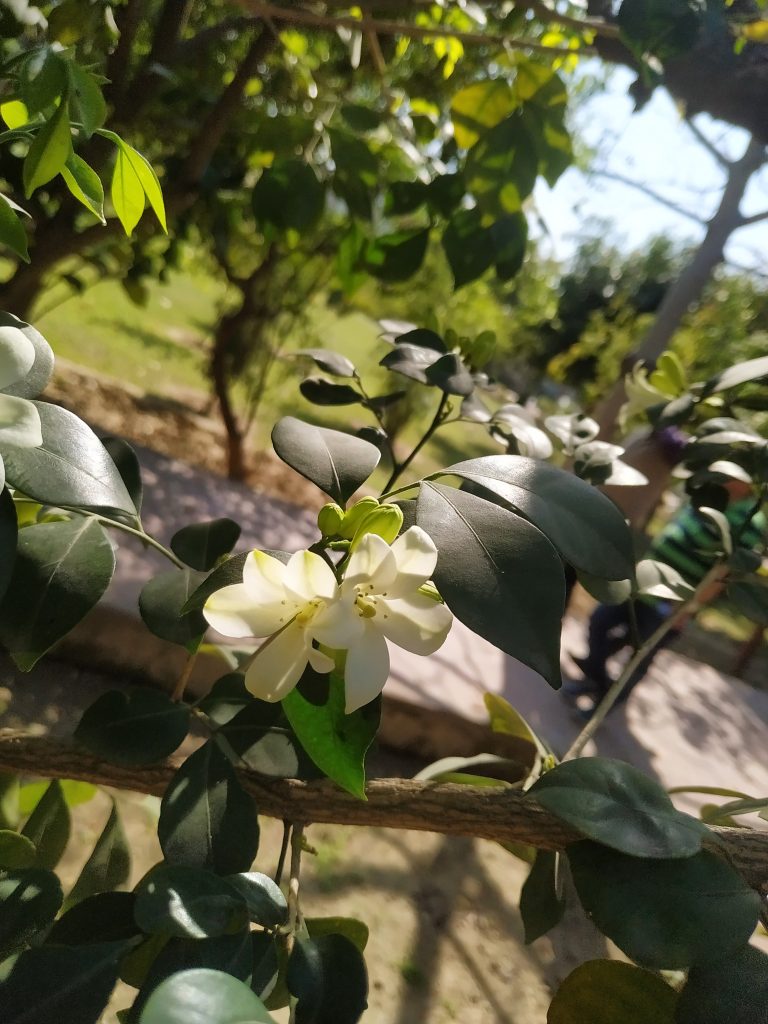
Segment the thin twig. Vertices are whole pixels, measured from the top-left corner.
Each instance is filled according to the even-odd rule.
[[[275,884],[279,886],[281,882],[287,854],[289,846],[292,826],[290,822],[284,820],[283,825],[283,833],[280,852],[277,866],[274,877]]]
[[[732,163],[709,138],[695,123],[691,118],[686,118],[686,123],[689,129],[696,139],[710,154],[720,166],[727,170],[731,167]]]
[[[185,569],[189,567],[171,551],[150,535],[140,529],[133,528],[119,521],[82,509],[72,506],[57,506],[64,511],[94,519],[102,525],[109,528],[115,529],[133,536],[140,540],[146,545],[156,550],[180,569]]]
[[[626,177],[620,173],[603,169],[593,169],[589,175],[601,177],[633,189],[641,193],[678,214],[702,226],[706,225],[706,220],[699,215],[688,209],[643,183]]]
[[[400,463],[394,463],[391,475],[383,489],[385,493],[389,492],[395,482],[410,465],[424,446],[443,423],[446,413],[449,397],[447,393],[443,392],[440,402],[433,418],[425,433],[404,461]]]
[[[183,698],[187,683],[189,682],[199,651],[196,650],[188,656],[183,669],[176,683],[171,695],[171,699],[175,702],[180,702]]]

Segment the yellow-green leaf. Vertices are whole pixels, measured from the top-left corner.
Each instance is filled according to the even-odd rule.
[[[111,183],[111,198],[116,213],[127,235],[131,235],[143,214],[145,206],[145,194],[140,180],[130,161],[121,147],[118,151]]]
[[[751,42],[762,43],[768,43],[768,20],[763,19],[744,25],[741,29],[741,35]]]
[[[72,150],[68,103],[64,98],[52,116],[41,128],[31,144],[23,165],[23,178],[26,197],[30,197],[35,190],[55,177],[63,168]]]
[[[119,148],[112,185],[112,194],[113,204],[129,236],[144,210],[146,197],[162,228],[167,233],[166,217],[161,187],[157,175],[149,162],[141,154],[113,132],[101,129],[98,133],[111,140]],[[116,176],[118,189],[126,190],[115,203]],[[138,188],[141,190],[141,209],[137,212],[139,204]],[[120,209],[124,210],[125,218],[121,216]]]
[[[9,129],[13,130],[27,124],[29,120],[29,114],[26,106],[21,100],[10,100],[0,105],[0,115]]]
[[[7,247],[23,260],[29,263],[28,243],[26,231],[23,224],[17,215],[16,211],[25,212],[5,196],[0,193],[0,244]]]
[[[495,79],[469,86],[463,89],[454,96],[451,105],[451,111],[455,138],[458,145],[465,149],[471,148],[487,130],[496,126],[508,116],[518,105],[518,101],[509,85],[500,79]]]
[[[104,223],[106,223],[103,213],[104,192],[102,184],[96,172],[81,158],[73,152],[61,172],[65,182],[71,194]]]

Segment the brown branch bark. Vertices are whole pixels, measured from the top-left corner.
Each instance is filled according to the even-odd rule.
[[[478,787],[400,779],[372,779],[366,787],[367,801],[362,801],[338,789],[331,781],[272,780],[247,770],[238,771],[243,787],[253,796],[260,814],[301,824],[321,823],[408,829],[528,844],[541,849],[560,849],[579,839],[579,835],[518,790],[498,787]],[[58,740],[8,732],[0,733],[0,770],[49,778],[65,778],[159,796],[164,793],[179,762],[170,761],[141,769],[112,765],[81,749]],[[764,895],[768,894],[768,832],[729,828],[712,828],[705,845],[726,858],[752,888]]]

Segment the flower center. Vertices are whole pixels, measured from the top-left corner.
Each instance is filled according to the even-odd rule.
[[[357,608],[360,616],[364,618],[372,618],[376,615],[377,609],[377,603],[375,598],[362,595],[358,595],[355,602]]]
[[[325,606],[325,601],[320,598],[314,598],[301,607],[295,616],[295,620],[297,624],[303,627],[307,626],[315,616],[321,607]]]

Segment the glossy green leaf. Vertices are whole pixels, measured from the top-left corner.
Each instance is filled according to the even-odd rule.
[[[20,532],[16,559],[8,591],[0,606],[0,639],[21,671],[29,671],[47,651],[80,622],[97,603],[107,588],[115,568],[115,556],[105,531],[94,518],[76,517],[71,520],[33,525]]]
[[[319,369],[334,376],[351,378],[356,376],[356,370],[354,364],[346,357],[336,352],[330,350],[314,348],[297,350],[296,356],[309,358],[316,364]]]
[[[455,475],[479,485],[489,492],[489,498],[510,506],[528,519],[544,533],[569,563],[592,574],[615,580],[630,578],[634,575],[634,558],[631,534],[620,511],[610,500],[594,488],[569,473],[534,459],[511,455],[499,455],[462,461],[446,468],[439,475]]]
[[[25,195],[28,199],[36,189],[52,180],[63,168],[72,150],[68,103],[63,97],[61,103],[52,115],[38,131],[31,144],[23,165],[23,179]]]
[[[163,230],[167,233],[166,217],[161,187],[156,174],[150,163],[137,151],[113,132],[99,129],[99,133],[114,142],[118,149],[111,190],[113,204],[127,234],[130,235],[144,211],[146,197]]]
[[[130,876],[131,859],[130,848],[120,818],[116,803],[113,801],[109,817],[91,853],[67,898],[66,905],[70,907],[97,893],[113,890],[125,884]]]
[[[202,574],[191,569],[172,569],[158,574],[143,587],[139,599],[139,609],[142,619],[151,632],[165,640],[182,646],[191,654],[197,651],[208,627],[207,622],[199,610],[182,612],[190,597],[198,589],[204,578]]]
[[[27,868],[34,865],[36,854],[35,846],[29,838],[13,830],[2,828],[0,832],[0,869],[4,870],[11,869]]]
[[[76,739],[93,753],[111,763],[132,766],[145,765],[162,759],[173,753],[183,741],[189,728],[190,712],[186,705],[173,701],[163,691],[142,687],[132,687],[128,690],[110,691],[101,695],[83,714],[74,734]]]
[[[439,388],[447,394],[465,397],[469,395],[474,391],[475,385],[473,378],[466,366],[459,356],[454,353],[446,353],[428,367],[425,371],[425,375],[427,382]]]
[[[420,490],[417,508],[417,522],[434,540],[439,552],[434,579],[440,593],[452,611],[464,624],[504,652],[520,660],[538,672],[554,687],[560,687],[560,627],[564,604],[565,587],[562,563],[548,539],[526,520],[482,498],[438,484],[423,483]]]
[[[429,368],[443,357],[432,348],[424,345],[398,341],[397,345],[380,360],[380,365],[393,372],[424,384],[429,384],[427,374]]]
[[[526,945],[544,935],[559,923],[565,910],[565,899],[557,890],[556,874],[558,854],[552,851],[538,850],[533,864],[521,891],[520,904],[520,911],[523,922]]]
[[[662,787],[639,770],[622,761],[598,757],[583,757],[560,764],[544,774],[527,793],[532,799],[590,839],[637,857],[658,858],[687,858],[699,851],[706,829],[700,821],[677,810]]]
[[[233,672],[220,677],[213,685],[208,693],[198,702],[197,706],[216,726],[223,726],[235,719],[239,712],[254,703],[255,699],[245,687],[244,677],[241,673]]]
[[[0,601],[5,594],[12,577],[17,550],[18,534],[18,524],[15,504],[11,495],[7,489],[3,489],[0,493]]]
[[[35,328],[9,313],[0,311],[0,327],[11,326],[20,330],[31,343],[35,350],[35,360],[32,367],[23,379],[7,387],[2,389],[2,393],[24,398],[33,398],[43,391],[52,376],[54,364],[54,356],[51,348],[43,336]],[[7,448],[5,444],[3,450],[5,455]]]
[[[104,190],[100,179],[96,173],[83,159],[73,152],[69,156],[61,171],[62,176],[71,194],[99,219],[102,223],[106,223],[103,210],[104,198]]]
[[[135,893],[119,891],[105,891],[86,897],[72,906],[55,922],[46,940],[49,944],[74,946],[96,943],[128,940],[140,935],[140,930],[134,919]]]
[[[287,983],[290,992],[297,1000],[295,1011],[295,1024],[357,1024],[367,1007],[368,983],[364,960],[358,948],[343,935],[329,934],[313,939],[300,939],[295,945],[288,964]]]
[[[257,852],[259,839],[257,812],[253,799],[242,787],[231,764],[214,741],[209,741],[187,759],[174,776],[162,800],[158,831],[158,837],[166,859],[172,863],[212,869],[222,874],[233,874],[249,870]]]
[[[50,871],[37,868],[23,870],[4,871],[0,877],[0,959],[21,949],[52,922],[62,904],[62,891],[57,877]]]
[[[25,824],[22,832],[36,847],[35,867],[51,870],[56,867],[63,854],[69,840],[71,827],[71,817],[59,781],[55,780],[50,783]]]
[[[19,69],[19,87],[20,95],[27,108],[28,115],[38,114],[50,107],[60,98],[67,86],[66,65],[60,53],[52,47],[46,45],[27,54]]]
[[[451,115],[456,142],[461,148],[470,149],[489,129],[494,127],[510,115],[519,102],[513,90],[502,76],[467,86],[456,94],[451,101]]]
[[[768,1002],[768,956],[760,949],[746,945],[722,961],[692,967],[687,976],[687,981],[680,994],[675,1017],[675,1024],[757,1024],[765,1019]]]
[[[365,757],[378,730],[381,710],[380,698],[349,714],[345,714],[345,695],[343,679],[334,671],[328,676],[318,676],[308,667],[300,684],[283,699],[282,706],[293,730],[305,751],[321,771],[349,793],[361,799],[365,799]]]
[[[417,272],[424,261],[430,234],[429,229],[413,231],[405,230],[379,237],[371,241],[366,249],[365,256],[366,269],[375,278],[389,282],[406,281]]]
[[[234,716],[223,725],[218,734],[220,745],[227,744],[233,761],[271,778],[292,778],[304,776],[303,754],[287,723],[281,705],[253,699],[249,693],[250,701],[239,708]]]
[[[197,968],[180,972],[167,979],[157,988],[148,1001],[139,1020],[139,1024],[274,1024],[273,1020],[258,997],[242,982],[223,972],[202,968]]]
[[[311,403],[322,406],[345,406],[363,402],[363,397],[357,389],[349,385],[332,383],[320,377],[309,377],[302,381],[299,386],[302,395]]]
[[[199,939],[227,934],[243,927],[247,920],[247,908],[244,898],[230,882],[206,870],[179,865],[161,864],[146,876],[136,889],[135,920],[146,934],[163,934],[182,938]]]
[[[5,445],[3,453],[7,480],[24,494],[44,504],[55,506],[70,506],[109,511],[113,509],[135,517],[135,508],[114,464],[98,438],[82,420],[62,408],[43,402],[34,402],[40,415],[44,441],[41,447],[23,449]]]
[[[70,101],[73,119],[81,122],[86,137],[92,135],[94,131],[102,126],[106,118],[107,112],[107,107],[99,85],[94,75],[72,61],[67,61],[67,68],[70,84]]]
[[[628,956],[642,966],[654,969],[677,969],[720,960],[734,954],[747,942],[757,923],[759,897],[726,862],[707,850],[690,857],[664,860],[635,858],[588,841],[568,847],[568,856],[577,891],[583,906],[598,928]]]
[[[141,476],[141,468],[135,450],[121,437],[108,436],[102,438],[102,443],[115,465],[137,513],[140,513],[143,499],[143,486]]]
[[[79,1024],[97,1024],[109,999],[117,979],[118,959],[125,946],[124,941],[78,946],[45,946],[23,952],[15,964],[8,978],[0,984],[0,1003],[3,1013],[3,1024],[50,1024],[54,1022],[75,1021]]]
[[[760,380],[768,376],[768,355],[730,366],[705,384],[705,393],[718,393],[751,381]]]
[[[677,995],[674,989],[657,975],[631,964],[610,960],[592,960],[580,965],[562,982],[550,1005],[547,1016],[547,1024],[641,1024],[672,1024],[679,1019],[675,1014]]]
[[[283,417],[272,430],[272,442],[276,453],[284,462],[341,504],[345,504],[362,483],[366,481],[378,464],[381,454],[376,447],[361,439],[338,431],[305,423],[293,417]]]
[[[280,889],[270,877],[260,872],[245,872],[228,876],[227,880],[241,895],[247,904],[250,920],[265,928],[272,928],[284,925],[288,919],[288,909],[285,897]]]
[[[211,570],[221,558],[230,553],[240,536],[241,528],[236,522],[227,518],[219,518],[213,520],[184,527],[173,536],[170,543],[171,550],[183,561],[192,568],[204,572]]]
[[[28,240],[27,233],[23,223],[17,212],[25,212],[4,195],[0,193],[0,245],[5,246],[25,262],[29,263]]]

